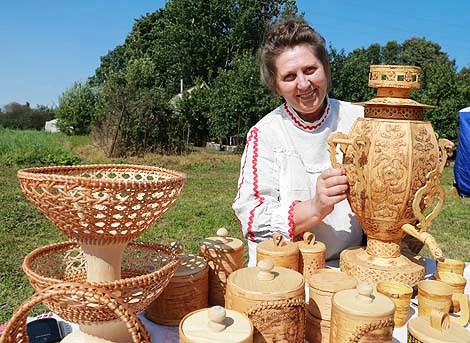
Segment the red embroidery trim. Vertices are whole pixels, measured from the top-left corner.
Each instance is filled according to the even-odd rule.
[[[288,211],[288,224],[289,228],[288,232],[289,234],[289,238],[292,240],[294,240],[294,224],[293,211],[296,204],[300,202],[300,200],[294,200],[291,204]]]
[[[252,160],[253,176],[253,189],[255,200],[258,200],[259,204],[253,208],[250,212],[247,228],[248,235],[250,240],[254,241],[255,239],[254,233],[252,229],[254,218],[254,214],[257,207],[264,203],[264,197],[260,197],[258,186],[258,171],[257,167],[258,157],[258,130],[255,126],[252,131],[253,131],[253,156]]]
[[[242,178],[238,186],[237,195],[235,199],[233,200],[232,205],[241,197],[240,190],[244,182],[244,177],[245,173],[244,172],[246,164],[248,154],[245,154],[245,158],[243,164],[241,168],[241,172]],[[246,145],[247,149],[247,151],[253,137],[253,130],[251,130],[247,138]],[[243,226],[240,220],[233,209],[233,205],[232,210],[234,213],[240,225],[240,229]]]
[[[294,123],[298,126],[306,130],[307,130],[311,131],[316,129],[322,125],[328,116],[330,107],[328,103],[325,113],[319,122],[315,124],[311,125],[305,125],[300,122],[297,118],[290,110],[288,107],[287,103],[284,103],[284,108]]]

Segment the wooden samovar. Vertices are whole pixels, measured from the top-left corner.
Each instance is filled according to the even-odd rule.
[[[380,281],[398,281],[413,286],[424,277],[424,266],[414,259],[410,259],[401,254],[401,240],[408,234],[426,244],[434,258],[442,258],[442,253],[432,236],[426,232],[432,221],[441,210],[444,199],[444,191],[439,181],[447,158],[447,148],[453,144],[445,139],[438,139],[430,123],[422,120],[424,109],[433,107],[409,99],[410,90],[419,88],[420,67],[411,66],[371,65],[369,77],[369,86],[378,89],[376,98],[362,103],[365,108],[365,117],[356,120],[349,134],[335,133],[329,137],[330,157],[333,167],[338,167],[337,152],[338,144],[343,154],[343,163],[349,182],[348,200],[368,239],[366,248],[357,247],[344,250],[340,257],[340,266],[342,270],[360,280],[367,281],[374,285]]]

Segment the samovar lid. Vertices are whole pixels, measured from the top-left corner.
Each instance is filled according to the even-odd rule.
[[[290,241],[286,241],[283,236],[279,232],[275,232],[272,240],[266,240],[262,242],[257,245],[257,250],[262,252],[268,255],[284,256],[289,255],[294,255],[299,253],[299,249],[295,243]]]
[[[367,107],[375,106],[380,107],[384,106],[399,107],[436,108],[434,106],[422,104],[409,98],[410,90],[420,88],[420,81],[421,68],[416,66],[396,65],[371,65],[370,68],[368,85],[373,88],[377,88],[377,97],[367,101],[355,103],[355,104]]]
[[[315,271],[308,280],[310,287],[323,291],[327,292],[336,293],[343,290],[352,289],[356,287],[357,283],[356,279],[342,271],[338,270],[323,268]]]
[[[420,89],[420,82],[421,68],[416,66],[396,65],[371,65],[369,75],[369,87],[376,88],[395,88]]]
[[[212,306],[214,307],[197,310],[190,313],[183,318],[180,323],[180,335],[188,339],[192,342],[206,343],[215,342],[252,342],[253,330],[253,326],[248,317],[244,314],[234,310],[226,309],[220,306]]]
[[[242,249],[244,245],[243,241],[239,239],[231,237],[228,237],[228,230],[225,228],[218,228],[216,237],[209,237],[204,239],[200,242],[200,246],[202,246],[207,249],[221,250],[226,251],[230,251]]]
[[[259,296],[264,297],[275,298],[288,293],[299,290],[304,292],[304,287],[305,281],[303,275],[296,271],[287,268],[274,266],[271,260],[267,259],[259,261],[257,267],[247,267],[239,269],[230,274],[228,278],[227,283],[232,285],[243,291],[246,296],[251,298]]]
[[[174,276],[179,277],[197,274],[204,270],[207,266],[206,260],[202,257],[197,255],[191,254],[183,254],[183,258],[181,264],[177,269]]]
[[[353,315],[372,318],[377,317],[382,317],[393,316],[395,309],[395,305],[391,299],[379,293],[374,292],[371,284],[363,282],[360,282],[355,289],[348,289],[337,292],[333,297],[333,305],[335,306],[343,312]]]
[[[470,332],[466,329],[456,323],[450,322],[448,314],[436,310],[432,310],[431,315],[418,317],[410,320],[407,325],[408,333],[418,340],[429,343],[470,343]]]
[[[315,236],[313,233],[309,232],[305,232],[303,236],[303,240],[298,242],[296,242],[296,244],[299,250],[303,253],[315,253],[319,252],[326,251],[326,246],[324,243],[315,240]]]

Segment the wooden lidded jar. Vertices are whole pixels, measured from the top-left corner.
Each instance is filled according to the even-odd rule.
[[[227,310],[220,306],[212,306],[214,307],[198,310],[186,315],[181,321],[179,325],[179,342],[184,343],[217,343],[221,342],[234,343],[249,343],[253,342],[253,325],[246,315],[237,311],[231,310]]]
[[[226,295],[226,308],[231,309],[247,314],[254,326],[253,342],[277,342],[303,343],[305,331],[305,284],[304,277],[296,271],[282,267],[275,267],[271,260],[259,260],[257,267],[249,267],[240,269],[234,272],[228,277]]]
[[[340,291],[334,295],[332,302],[332,310],[330,332],[330,343],[361,342],[379,343],[384,342],[392,343],[392,337],[394,325],[394,318],[395,304],[387,297],[379,293],[373,293],[373,289],[372,285],[363,282],[358,284],[356,289]]]
[[[316,318],[331,321],[331,315],[332,299],[335,294],[340,291],[350,289],[355,289],[357,285],[357,281],[354,277],[350,276],[345,273],[338,270],[324,268],[313,273],[309,281],[309,301],[306,309]]]
[[[208,308],[208,267],[206,262],[203,257],[191,254],[184,254],[182,263],[178,268],[167,286],[163,291],[160,296],[147,307],[145,311],[146,318],[158,324],[170,326],[177,326],[182,318],[189,313],[199,309]]]
[[[225,306],[225,294],[227,278],[232,272],[243,267],[243,261],[244,245],[242,241],[236,238],[227,237],[229,232],[224,228],[217,229],[217,237],[210,237],[201,241],[199,247],[199,252],[207,261],[209,268],[209,306],[218,305]]]
[[[288,268],[298,272],[299,268],[299,250],[297,246],[294,242],[286,241],[280,232],[275,232],[272,240],[267,240],[262,242],[257,245],[257,261],[260,261],[264,259],[270,259],[275,266]]]
[[[409,321],[407,326],[408,332],[407,342],[414,343],[440,343],[444,342],[453,343],[470,343],[470,332],[466,329],[456,323],[450,322],[448,314],[437,310],[433,310],[430,316],[423,316],[414,318]]]
[[[315,240],[315,235],[310,232],[305,232],[303,236],[303,240],[296,243],[298,248],[300,252],[299,261],[299,270],[304,276],[307,283],[309,283],[309,279],[313,272],[319,269],[325,268],[326,264],[326,245],[323,243]]]
[[[330,321],[321,319],[314,317],[307,309],[305,313],[306,317],[305,338],[309,343],[329,343],[330,331]]]

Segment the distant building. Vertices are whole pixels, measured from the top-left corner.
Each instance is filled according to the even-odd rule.
[[[54,120],[46,121],[44,129],[47,132],[60,132],[60,130],[57,125],[57,119],[52,119]]]
[[[186,93],[191,94],[194,90],[198,89],[202,89],[204,88],[209,89],[209,87],[205,81],[204,81],[200,84],[192,87],[186,90],[183,90],[183,84],[181,79],[181,82],[180,93],[179,93],[173,97],[170,101],[170,104],[174,107],[176,107],[177,102],[181,99],[183,98],[183,94]]]

